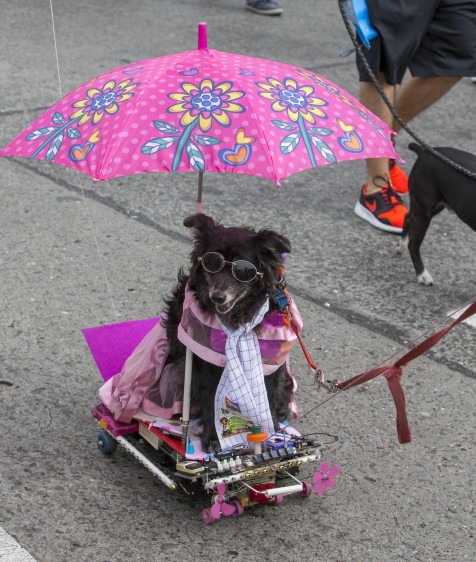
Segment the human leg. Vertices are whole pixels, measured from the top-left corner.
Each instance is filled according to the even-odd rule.
[[[405,123],[410,121],[445,95],[461,78],[457,76],[423,77],[414,76],[407,79],[398,90],[395,99],[395,109]],[[399,131],[402,127],[393,117],[390,123],[394,131]]]
[[[354,210],[356,214],[377,228],[388,232],[401,233],[407,209],[393,187],[391,177],[390,163],[388,158],[379,158],[377,159],[367,159],[367,181],[362,188],[359,200],[355,206]],[[392,126],[393,115],[373,83],[369,82],[360,82],[359,99],[368,109],[378,116],[388,125]],[[394,105],[395,91],[395,86],[387,83],[383,73],[379,74],[379,83],[390,102]]]
[[[389,126],[392,126],[393,116],[374,84],[370,82],[360,82],[359,95],[359,99],[366,108],[379,117]],[[389,160],[386,158],[367,159],[367,179],[368,193],[375,193],[380,188],[372,183],[375,177],[381,177],[385,178],[389,176]],[[379,83],[387,97],[393,105],[395,96],[395,86],[388,84],[385,79],[384,74],[380,72]]]
[[[461,78],[457,76],[425,77],[410,77],[403,82],[402,86],[398,88],[387,83],[381,73],[379,81],[380,85],[397,112],[404,122],[409,122],[445,95]],[[361,82],[360,87],[359,99],[365,106],[378,116],[396,132],[401,130],[401,125],[393,116],[373,83]],[[388,159],[368,159],[368,190],[371,194],[379,189],[372,187],[372,178],[376,176],[396,175],[391,173]],[[399,191],[405,192],[406,188]]]
[[[399,180],[403,183],[407,176],[399,168],[391,170],[389,159],[367,159],[367,181],[362,188],[361,194],[354,210],[358,216],[369,222],[376,227],[389,232],[401,232],[407,210],[394,188],[396,173],[403,175]],[[382,89],[401,117],[407,123],[445,95],[460,78],[456,77],[409,77],[397,91],[395,86],[389,85],[381,73],[379,80]],[[361,82],[360,87],[359,98],[362,103],[396,131],[400,130],[401,126],[394,118],[390,110],[385,103],[373,83]]]

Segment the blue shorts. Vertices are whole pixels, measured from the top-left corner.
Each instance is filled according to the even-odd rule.
[[[415,77],[476,76],[476,0],[367,0],[371,25],[378,31],[378,37],[372,40],[370,48],[361,47],[374,74],[378,77],[380,72],[384,73],[387,83],[393,85],[401,83],[407,68]],[[361,82],[371,82],[371,80],[363,64],[357,56],[357,66]]]

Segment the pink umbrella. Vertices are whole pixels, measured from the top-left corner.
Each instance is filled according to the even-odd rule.
[[[280,180],[305,169],[361,158],[387,157],[399,159],[391,142],[392,130],[352,96],[322,76],[288,64],[207,49],[206,24],[200,23],[198,49],[134,63],[103,73],[75,89],[57,102],[0,152],[0,156],[18,156],[50,161],[84,172],[97,181],[148,172],[200,172],[199,188],[204,172],[223,172],[252,175],[274,180],[278,186]]]

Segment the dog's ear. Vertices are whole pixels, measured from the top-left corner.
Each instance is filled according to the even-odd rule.
[[[212,218],[204,214],[200,213],[187,217],[183,222],[184,226],[188,228],[193,228],[194,232],[194,238],[200,238],[205,239],[209,236],[213,235],[218,225]]]
[[[270,229],[266,229],[258,232],[257,236],[259,240],[266,244],[266,246],[271,247],[280,254],[286,254],[291,252],[291,244],[289,240],[284,236]]]

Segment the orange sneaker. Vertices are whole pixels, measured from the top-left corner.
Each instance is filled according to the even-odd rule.
[[[402,195],[408,193],[408,177],[402,168],[400,168],[394,159],[389,159],[389,174],[390,180],[394,190],[398,193]]]
[[[377,192],[370,194],[366,194],[367,184],[362,187],[360,198],[354,208],[355,214],[368,222],[375,227],[387,232],[398,233],[402,233],[405,217],[408,212],[399,195],[393,190],[391,186],[387,183]]]

